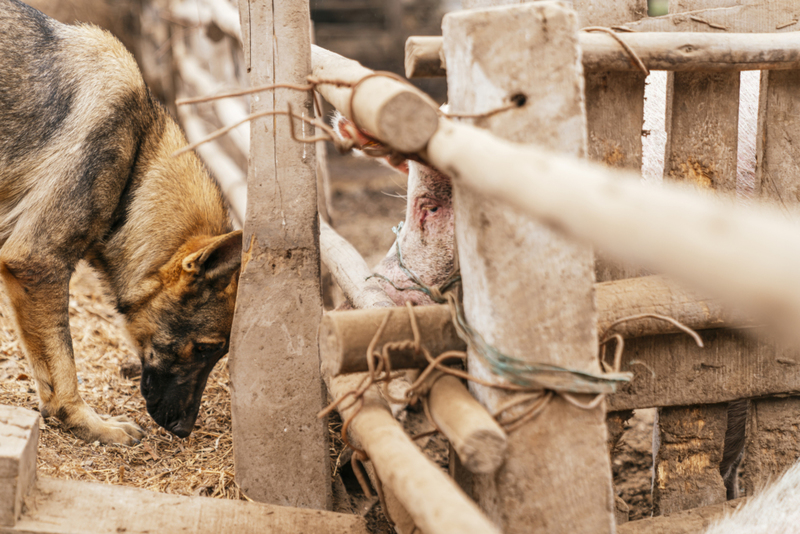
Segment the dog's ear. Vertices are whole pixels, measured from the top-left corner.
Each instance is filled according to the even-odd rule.
[[[241,266],[242,246],[242,230],[237,230],[227,234],[216,237],[203,247],[185,257],[182,262],[183,271],[208,280],[220,279],[229,280],[231,276]]]

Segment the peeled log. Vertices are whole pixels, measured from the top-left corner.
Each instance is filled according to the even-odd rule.
[[[602,335],[616,321],[630,316],[650,313],[668,316],[694,330],[750,325],[747,318],[724,307],[719,300],[703,298],[672,281],[659,276],[648,276],[595,284],[595,299],[598,315],[598,330]],[[407,340],[413,338],[407,310],[395,308],[376,310],[340,311],[327,313],[321,325],[320,352],[323,363],[332,375],[367,371],[366,349],[375,332],[387,314],[391,316],[379,341],[378,348],[387,342]],[[451,323],[450,309],[445,304],[415,307],[422,342],[434,356],[449,350],[466,351],[466,345],[457,335]],[[672,323],[654,318],[642,318],[616,325],[613,331],[627,338],[676,333],[682,331]],[[392,369],[424,368],[428,363],[424,356],[409,350],[391,352]]]
[[[504,461],[507,447],[507,437],[505,432],[496,421],[465,388],[460,379],[450,375],[444,375],[437,379],[430,393],[428,401],[433,420],[452,445],[463,465],[473,473],[494,473]]]
[[[693,32],[641,32],[637,33],[622,33],[618,36],[634,50],[646,67],[651,70],[688,71],[794,70],[800,68],[800,32],[790,32],[781,34],[743,33],[721,34],[705,34]],[[581,32],[579,42],[583,52],[582,61],[585,71],[635,71],[640,69],[620,44],[609,34]],[[446,76],[446,68],[440,57],[443,42],[441,37],[411,36],[406,43],[405,71],[408,78]]]
[[[358,83],[356,94],[352,99],[352,87],[323,84],[317,86],[318,92],[339,111],[372,136],[400,152],[410,153],[422,150],[438,127],[438,116],[435,104],[427,95],[409,84],[384,76],[377,76],[361,81],[375,72],[356,62],[319,47],[312,46],[312,75],[319,80],[337,81],[352,85]]]

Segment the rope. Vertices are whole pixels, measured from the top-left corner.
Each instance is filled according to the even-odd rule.
[[[635,64],[639,67],[646,76],[650,74],[650,72],[636,52],[611,28],[595,26],[582,28],[582,31],[589,32],[603,32],[610,35],[621,45],[632,61]],[[626,28],[627,32],[631,30]]]

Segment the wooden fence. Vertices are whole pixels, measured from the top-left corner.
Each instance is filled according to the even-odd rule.
[[[645,76],[612,36],[576,31],[584,26],[623,27],[640,33],[620,33],[648,68],[670,70],[666,181],[697,183],[719,191],[735,191],[739,71],[763,69],[757,192],[766,198],[793,198],[790,179],[800,159],[786,140],[798,136],[788,107],[798,65],[797,34],[789,23],[798,9],[786,2],[761,3],[647,20],[642,2],[631,0],[608,7],[590,2],[576,4],[577,17],[548,4],[450,15],[444,23],[445,39],[410,40],[406,60],[412,73],[447,74],[451,111],[477,114],[506,104],[503,98],[525,89],[525,107],[475,122],[495,136],[440,118],[431,124],[430,103],[409,88],[379,77],[365,81],[354,98],[349,87],[318,86],[332,104],[388,145],[407,153],[428,146],[421,156],[455,178],[459,249],[467,320],[501,351],[579,369],[598,371],[594,355],[598,328],[635,311],[668,314],[703,332],[705,348],[654,319],[626,326],[622,368],[634,372],[632,381],[607,398],[607,410],[614,412],[650,407],[660,408],[654,500],[658,515],[725,501],[725,492],[718,469],[726,426],[725,402],[743,398],[753,399],[747,421],[748,491],[791,464],[797,456],[796,436],[773,423],[791,412],[800,381],[786,369],[796,364],[796,338],[785,344],[756,338],[721,326],[746,326],[800,316],[797,241],[791,224],[774,211],[713,200],[679,188],[646,189],[621,174],[572,159],[584,155],[610,166],[638,171],[641,166],[641,131]],[[505,532],[613,529],[613,503],[601,408],[586,411],[559,399],[531,424],[496,443],[505,460],[497,472],[455,477],[493,523]],[[387,495],[386,504],[400,531],[488,531],[454,487],[426,468],[389,416],[388,404],[376,391],[365,396],[366,406],[350,425],[351,438],[367,450]],[[364,340],[356,341],[338,321],[380,322],[380,313],[349,320],[338,312],[324,318],[320,343],[325,378],[333,398],[347,394],[360,379],[335,376],[342,371],[365,371]],[[357,308],[382,307],[388,300],[375,283],[362,282],[368,269],[324,223],[321,236],[322,257]],[[371,73],[322,49],[311,50],[311,74],[353,83]],[[591,249],[573,244],[576,237],[625,262],[597,265],[599,284],[593,285]],[[700,294],[658,277],[624,279],[633,269],[622,265],[643,265],[681,280]],[[492,411],[505,397],[475,385],[471,393]],[[447,316],[442,308],[423,312],[422,332]],[[541,27],[544,18],[552,39],[538,41],[520,29]],[[393,315],[399,340],[408,335],[403,313]],[[457,514],[437,517],[443,502],[460,503]],[[468,364],[472,374],[490,376],[473,354]],[[403,111],[392,111],[386,102],[402,92]],[[517,291],[519,279],[540,290],[538,295]],[[402,447],[388,447],[379,437],[386,431]],[[504,143],[500,138],[539,145],[547,150]],[[525,75],[518,66],[535,63],[538,67]],[[464,348],[455,335],[445,348]],[[629,527],[647,531],[651,519]],[[457,431],[450,431],[450,441],[464,443]],[[348,349],[353,367],[341,367]],[[433,493],[443,496],[438,506],[429,498]],[[510,217],[504,203],[521,211]],[[492,265],[515,265],[503,273]],[[548,230],[536,221],[543,220],[559,231]],[[435,414],[444,429],[447,414]],[[542,317],[541,324],[530,324],[529,317]],[[485,195],[501,203],[486,205]],[[487,231],[481,220],[495,221]],[[513,496],[524,495],[524,506]]]
[[[465,321],[493,348],[530,366],[549,364],[591,379],[577,385],[558,371],[537,375],[535,382],[551,393],[507,391],[446,377],[431,384],[427,402],[433,419],[454,447],[452,479],[425,458],[394,418],[377,384],[367,384],[367,325],[385,325],[383,343],[412,337],[408,310],[394,308],[358,253],[325,222],[324,156],[294,140],[285,117],[260,117],[247,127],[235,126],[248,115],[244,99],[219,100],[207,121],[234,129],[236,135],[198,148],[230,200],[234,218],[244,226],[246,249],[231,343],[231,371],[237,480],[251,498],[267,503],[321,509],[331,508],[327,435],[316,415],[330,397],[339,401],[364,384],[361,404],[339,404],[351,442],[369,458],[368,472],[399,532],[613,532],[625,514],[615,514],[605,417],[640,408],[659,407],[653,505],[658,516],[711,505],[704,513],[645,519],[618,528],[620,532],[678,532],[701,528],[727,498],[719,470],[727,424],[726,402],[752,398],[746,424],[747,493],[795,462],[800,453],[797,424],[791,422],[800,402],[796,324],[800,314],[800,240],[792,214],[800,173],[800,82],[799,9],[793,1],[680,0],[668,17],[648,19],[644,0],[575,1],[575,11],[551,2],[465,1],[465,7],[523,4],[448,14],[443,22],[443,38],[411,39],[405,60],[410,74],[447,75],[450,112],[481,115],[516,102],[518,107],[475,119],[442,118],[425,94],[310,44],[307,1],[266,3],[240,0],[239,12],[225,0],[204,0],[199,14],[205,35],[175,36],[172,51],[178,70],[177,86],[183,95],[213,94],[248,71],[250,84],[307,83],[307,76],[341,83],[317,85],[317,91],[342,113],[399,153],[413,153],[452,177]],[[716,199],[672,182],[689,182],[722,193],[735,191],[739,70],[765,69],[761,80],[756,194],[781,208],[738,204],[723,194]],[[669,70],[665,184],[659,188],[639,183],[645,75],[619,42],[608,34],[580,32],[586,26],[614,27],[647,68]],[[416,310],[422,344],[438,352],[468,349],[467,368],[474,377],[503,384],[474,343],[467,348],[453,326],[448,306],[430,306]],[[624,373],[604,374],[596,352],[600,335],[626,315],[667,314],[701,332],[704,348],[674,325],[651,317],[620,325],[616,331],[627,339],[619,368],[632,374],[629,384],[617,385]],[[250,112],[292,110],[306,118],[314,116],[310,94],[279,88],[251,97]],[[321,313],[319,261],[325,263],[357,311]],[[533,420],[508,433],[489,415],[508,406],[548,398]],[[194,110],[178,108],[190,142],[204,138],[209,128]],[[408,347],[393,354],[393,368],[420,368],[429,363]],[[188,19],[182,4],[165,2],[175,20]],[[642,266],[667,276],[628,277]],[[214,66],[213,56],[235,66],[233,73]],[[594,261],[592,245],[616,261]],[[7,509],[9,532],[20,512]]]

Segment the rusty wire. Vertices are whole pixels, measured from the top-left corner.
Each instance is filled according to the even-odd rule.
[[[651,73],[649,70],[636,52],[615,32],[612,28],[597,26],[588,27],[582,28],[582,31],[587,32],[601,32],[606,33],[613,37],[623,48],[635,65],[647,76]],[[631,31],[630,29],[626,28],[622,31]],[[623,28],[615,28],[619,30]]]

